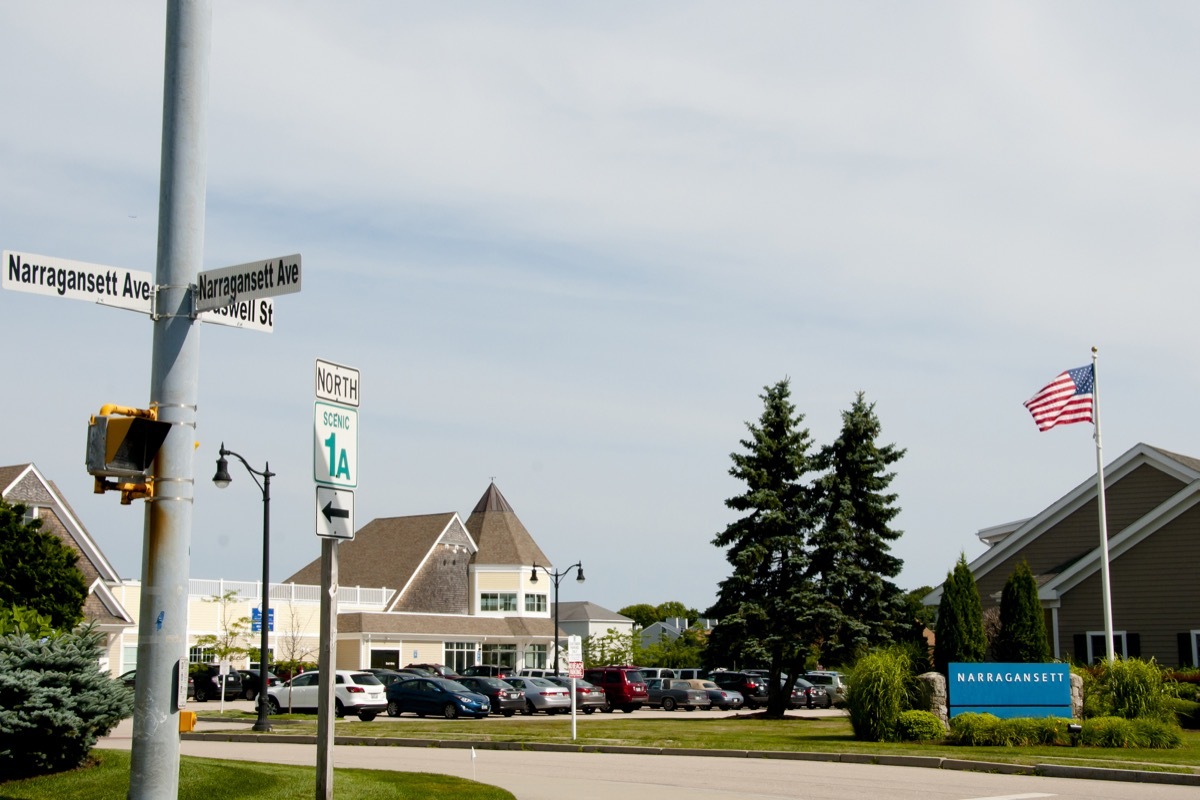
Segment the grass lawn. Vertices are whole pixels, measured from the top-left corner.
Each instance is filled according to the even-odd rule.
[[[315,772],[313,768],[185,757],[181,757],[178,800],[208,800],[229,796],[230,787],[236,786],[238,800],[311,800],[315,789]],[[454,777],[432,774],[350,769],[336,769],[333,786],[338,800],[424,800],[431,797],[449,797],[466,800],[514,800],[512,794],[500,788]],[[129,789],[130,754],[124,750],[92,750],[92,764],[75,771],[9,782],[0,782],[0,800],[109,800],[126,797]]]
[[[840,717],[818,719],[794,717],[771,721],[752,713],[729,717],[707,717],[702,713],[682,714],[676,719],[654,719],[634,714],[595,715],[578,717],[576,745],[611,745],[684,748],[853,753],[926,756],[1022,764],[1055,763],[1115,768],[1152,769],[1191,772],[1200,767],[1200,731],[1183,731],[1184,745],[1179,749],[1165,750],[1070,747],[959,747],[936,743],[874,743],[855,740],[848,719]],[[474,720],[417,719],[408,716],[397,719],[381,719],[368,723],[350,719],[337,722],[335,735],[389,738],[440,739],[464,741],[547,742],[572,744],[569,718],[527,720],[522,718]],[[282,718],[272,717],[272,721],[295,720],[274,726],[274,734],[315,734],[315,716],[297,715]],[[231,718],[254,719],[249,714]]]

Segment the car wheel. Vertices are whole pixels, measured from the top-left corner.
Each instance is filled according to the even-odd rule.
[[[533,715],[536,711],[535,707],[530,700],[526,702],[526,708],[521,712],[525,715]]]
[[[208,698],[206,690],[200,686],[196,686],[194,693],[194,700],[197,702],[206,702]]]
[[[718,707],[721,709],[719,710],[725,711],[729,711],[732,707],[728,705],[722,705]]]
[[[502,711],[503,717],[511,717],[514,715],[515,711],[511,709],[507,709]]]
[[[697,709],[693,706],[689,706],[685,708],[686,711],[691,712],[695,711]]]
[[[662,699],[662,709],[665,711],[674,711],[676,708],[676,701],[672,697],[667,697]]]
[[[443,716],[447,719],[456,719],[459,713],[458,708],[453,702],[446,704],[443,709]]]
[[[631,713],[637,709],[633,706],[624,706],[621,710],[625,713]]]
[[[373,710],[364,710],[359,712],[358,716],[360,720],[364,722],[369,722],[376,718],[378,712]]]
[[[394,701],[389,701],[387,707],[387,715],[391,717],[398,717],[402,714],[402,710],[398,702]]]
[[[611,705],[606,705],[601,708],[602,713],[613,713],[614,709]]]
[[[588,707],[583,709],[584,713],[589,715],[595,712],[595,707]]]
[[[277,714],[281,713],[281,709],[278,698],[272,696],[268,696],[268,708],[270,714]]]
[[[335,700],[335,714],[336,718],[343,718],[345,715],[345,710],[343,705],[340,700]]]

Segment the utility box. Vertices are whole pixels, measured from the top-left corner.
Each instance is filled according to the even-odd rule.
[[[196,724],[197,716],[196,712],[183,710],[179,712],[179,730],[181,733],[194,731]]]

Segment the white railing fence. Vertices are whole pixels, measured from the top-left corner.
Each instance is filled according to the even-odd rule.
[[[240,581],[220,579],[189,579],[189,595],[193,597],[218,597],[232,591],[242,600],[261,601],[261,581]],[[338,604],[385,608],[395,591],[385,587],[379,588],[342,585],[338,587]],[[289,583],[271,583],[269,593],[271,602],[306,603],[320,603],[321,586]]]

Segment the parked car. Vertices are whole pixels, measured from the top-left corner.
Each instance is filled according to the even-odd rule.
[[[467,676],[458,678],[457,682],[471,691],[483,695],[489,699],[491,712],[510,717],[517,711],[524,711],[526,706],[525,693],[521,690],[516,688],[507,682],[498,678],[482,676]]]
[[[698,708],[711,709],[712,702],[706,690],[691,687],[688,681],[668,678],[651,678],[646,681],[648,692],[648,704],[652,707],[660,707],[666,711],[673,711],[677,708],[683,708],[689,711],[694,711]]]
[[[819,670],[804,673],[803,678],[813,684],[822,687],[830,698],[832,704],[840,706],[844,705],[846,701],[847,686],[843,672]]]
[[[555,677],[556,675],[555,671],[551,669],[535,668],[531,668],[527,669],[521,669],[515,674],[520,677],[542,677],[546,678]]]
[[[618,708],[627,713],[632,713],[648,702],[648,691],[643,677],[638,667],[610,665],[609,666],[589,668],[584,671],[584,679],[604,690],[609,706],[604,709],[607,713]]]
[[[211,699],[219,699],[222,695],[222,685],[224,688],[224,700],[231,700],[239,698],[243,691],[243,683],[240,675],[237,670],[231,669],[222,677],[219,666],[215,665],[203,665],[191,669],[191,675],[194,681],[194,692],[196,702],[205,702]]]
[[[739,691],[732,689],[726,689],[719,686],[711,680],[694,678],[685,680],[692,688],[704,690],[708,694],[710,701],[710,708],[718,708],[726,711],[740,709],[744,704],[744,698]]]
[[[604,710],[609,705],[604,691],[600,688],[583,679],[575,679],[576,708],[586,714],[591,714],[598,709]],[[546,679],[570,691],[571,679],[559,676],[550,676]]]
[[[514,687],[523,691],[525,695],[526,705],[523,713],[530,714],[540,711],[550,714],[570,712],[571,700],[569,691],[545,678],[539,677],[530,677],[510,676],[504,680]]]
[[[423,717],[429,714],[441,715],[448,719],[454,719],[463,716],[483,718],[489,714],[491,709],[489,698],[473,691],[459,682],[440,678],[417,677],[410,680],[394,682],[386,688],[386,706],[388,715],[395,717],[407,712]]]
[[[131,670],[122,674],[116,678],[132,691],[135,690],[136,670]],[[195,685],[193,676],[189,673],[188,677],[187,694],[187,699],[194,699],[194,687]]]
[[[420,676],[414,672],[403,672],[396,670],[385,668],[369,668],[362,670],[374,675],[385,687],[399,680],[408,680]]]
[[[462,677],[470,677],[479,676],[494,677],[505,679],[516,674],[516,670],[510,667],[497,665],[485,664],[475,664],[463,670],[461,674]]]
[[[689,680],[698,679],[704,680],[709,678],[710,674],[709,670],[701,668],[680,668],[676,670],[676,678]]]
[[[257,696],[259,692],[259,671],[254,669],[238,670],[241,678],[243,687],[242,696],[244,699],[253,701]],[[267,672],[267,683],[268,687],[276,685],[281,682],[279,677],[269,670]]]
[[[769,694],[766,681],[761,676],[751,673],[735,671],[716,671],[711,675],[711,680],[723,689],[731,689],[737,691],[743,695],[745,707],[751,709],[756,709],[767,705]]]
[[[638,668],[642,675],[644,680],[648,681],[653,678],[668,678],[673,679],[679,677],[676,670],[668,668],[652,668],[640,667]]]
[[[828,695],[823,687],[814,684],[802,678],[797,678],[793,692],[793,708],[802,707],[811,709],[820,708],[828,708],[832,706],[832,698]],[[796,704],[799,697],[800,703]]]
[[[457,680],[461,675],[445,665],[434,663],[419,663],[407,665],[406,669],[420,669],[432,674],[433,676],[453,680]]]
[[[334,678],[335,714],[339,718],[349,714],[355,714],[363,721],[371,721],[388,706],[382,682],[370,672],[351,670],[336,670]],[[315,671],[298,674],[290,680],[268,688],[268,703],[272,714],[289,711],[316,713],[320,702],[319,679],[321,674]]]

